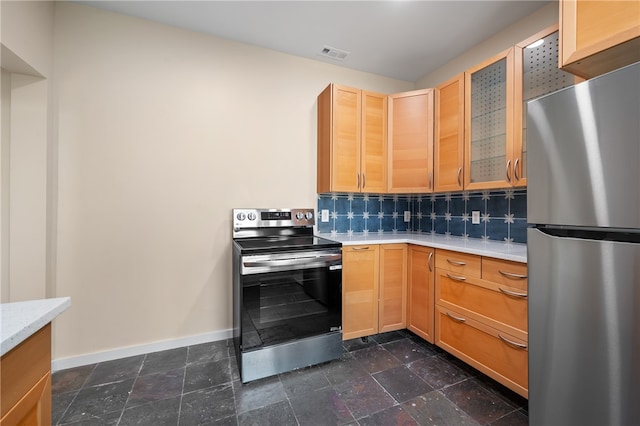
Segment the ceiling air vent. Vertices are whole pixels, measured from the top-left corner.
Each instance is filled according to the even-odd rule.
[[[349,52],[325,45],[321,51],[319,56],[323,56],[337,61],[344,61],[344,60],[350,52]]]

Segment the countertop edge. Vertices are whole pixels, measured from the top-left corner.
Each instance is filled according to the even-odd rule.
[[[71,306],[71,297],[61,297],[59,298],[43,299],[5,304],[0,309],[4,310],[6,305],[19,305],[22,310],[33,309],[27,317],[26,315],[24,320],[19,322],[24,322],[6,335],[4,333],[6,328],[3,324],[0,344],[0,356],[3,356],[20,344]],[[2,313],[2,322],[8,321],[3,311]]]
[[[497,241],[485,242],[479,239],[465,239],[456,237],[436,236],[420,234],[401,234],[379,235],[354,235],[350,236],[346,234],[333,235],[321,232],[318,236],[334,241],[340,242],[345,246],[367,244],[400,244],[404,243],[454,251],[476,255],[489,257],[522,263],[527,263],[526,244],[518,243],[502,243]]]

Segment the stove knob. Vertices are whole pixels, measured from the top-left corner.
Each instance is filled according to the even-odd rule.
[[[301,212],[297,212],[296,214],[296,218],[299,220],[302,220],[304,216],[305,215]]]
[[[256,214],[253,212],[249,212],[248,214],[248,218],[250,221],[254,221],[256,218]]]
[[[244,220],[246,216],[245,215],[243,212],[238,212],[236,216],[237,220],[242,221]]]
[[[307,212],[305,216],[307,220],[311,220],[313,217],[313,212],[309,211],[310,212]]]

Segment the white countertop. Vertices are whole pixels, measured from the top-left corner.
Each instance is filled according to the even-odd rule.
[[[2,356],[21,343],[60,314],[70,306],[71,302],[69,297],[63,297],[59,298],[55,298],[0,304],[0,356]]]
[[[481,239],[456,237],[439,234],[427,234],[408,232],[402,233],[371,234],[355,233],[353,235],[322,233],[317,235],[331,240],[340,242],[344,245],[377,244],[406,243],[473,254],[524,263],[527,263],[527,245],[520,243],[509,243],[497,241],[485,241]]]

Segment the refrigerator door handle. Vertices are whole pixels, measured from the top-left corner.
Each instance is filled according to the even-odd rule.
[[[520,293],[511,291],[504,289],[501,287],[499,287],[499,291],[509,296],[526,299],[528,296],[528,294],[526,293]]]

